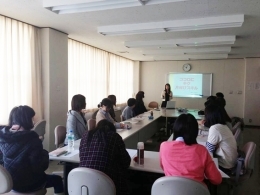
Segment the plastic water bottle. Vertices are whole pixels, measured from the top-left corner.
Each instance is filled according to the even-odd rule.
[[[73,130],[70,130],[70,131],[67,138],[68,138],[68,148],[69,150],[74,148],[74,135]]]

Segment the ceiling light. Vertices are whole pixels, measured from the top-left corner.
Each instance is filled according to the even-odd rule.
[[[60,1],[62,0],[43,0],[43,6],[48,9],[58,14],[66,14],[70,13],[87,12],[105,10],[115,9],[122,8],[139,6],[148,5],[176,2],[183,1],[189,1],[187,0],[121,0],[123,1],[115,0],[66,0]]]
[[[150,50],[142,51],[142,54],[146,56],[153,55],[166,55],[173,54],[171,55],[180,54],[184,55],[195,54],[199,54],[201,53],[206,54],[210,53],[214,54],[229,53],[231,51],[231,47],[214,47],[212,48],[187,48],[183,49],[165,50],[167,49],[159,50]]]
[[[226,54],[210,54],[208,55],[194,55],[190,56],[186,55],[168,56],[154,56],[153,59],[157,61],[162,60],[198,60],[215,59],[227,59],[228,57],[228,55]]]
[[[241,27],[244,21],[244,14],[238,15],[223,16],[215,17],[211,17],[192,19],[180,20],[166,21],[146,23],[128,24],[118,25],[102,26],[98,27],[98,33],[108,36],[115,36],[119,34],[122,35],[140,34],[153,33],[158,33],[158,29],[161,29],[161,32],[176,31],[187,31],[196,30],[209,29],[224,28],[237,27]]]
[[[236,39],[236,36],[232,35],[234,36],[226,36],[206,37],[195,38],[177,39],[160,40],[142,41],[127,41],[124,43],[126,47],[131,48],[161,48],[159,49],[165,48],[169,48],[174,47],[172,48],[181,47],[191,47],[202,46],[221,45],[233,45]]]

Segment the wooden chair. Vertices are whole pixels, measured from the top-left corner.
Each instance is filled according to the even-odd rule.
[[[57,125],[59,126],[56,126],[54,130],[55,140],[55,144],[56,148],[59,148],[62,143],[63,145],[66,137],[66,127],[61,125]]]
[[[26,193],[21,193],[13,191],[11,191],[13,186],[13,183],[12,178],[8,171],[2,166],[0,164],[0,194],[5,195],[45,195],[46,193],[46,189],[44,188],[34,192]]]
[[[149,103],[148,106],[150,108],[154,109],[154,108],[158,109],[159,108],[159,104],[157,102],[153,101]]]
[[[167,176],[159,178],[155,181],[152,187],[152,191],[151,195],[171,195],[175,194],[186,195],[210,195],[210,193],[206,186],[194,180],[182,177],[172,176]]]
[[[91,120],[90,118],[87,122],[88,129],[89,131],[95,129],[96,125],[96,119],[91,118]]]
[[[109,177],[104,173],[100,171],[88,168],[80,167],[81,168],[76,168],[71,171],[68,176],[68,193],[71,195],[115,195],[116,193],[116,189],[114,184],[110,177]]]
[[[39,140],[40,138],[42,142],[44,140],[45,130],[46,124],[46,120],[41,120],[39,121],[35,124],[33,129],[31,130],[34,130],[39,136]]]

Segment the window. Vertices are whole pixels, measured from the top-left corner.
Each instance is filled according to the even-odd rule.
[[[116,95],[117,99],[117,104],[125,104],[128,98],[132,97],[133,91],[133,70],[134,62],[125,58],[117,56],[113,54],[104,51],[73,40],[69,38],[68,45],[69,56],[68,79],[68,87],[69,109],[71,109],[70,103],[72,98],[75,94],[81,94],[85,96],[87,104],[87,109],[96,109],[101,100],[111,94]]]
[[[39,29],[30,25],[5,17],[0,15],[0,86],[1,93],[0,98],[0,105],[1,109],[0,116],[0,124],[7,124],[9,113],[13,107],[21,105],[27,105],[32,107],[36,113],[36,118],[40,119],[42,118],[41,95],[41,72],[40,74],[41,67],[40,50],[39,33]]]

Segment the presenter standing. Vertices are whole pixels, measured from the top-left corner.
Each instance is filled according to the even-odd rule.
[[[165,83],[165,88],[162,92],[161,97],[163,100],[161,106],[163,108],[165,108],[167,103],[167,100],[168,102],[171,98],[172,100],[172,93],[171,88],[169,83],[167,83],[166,85]]]

